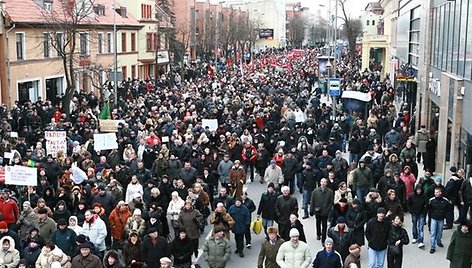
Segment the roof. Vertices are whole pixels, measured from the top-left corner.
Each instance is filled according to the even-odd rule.
[[[98,15],[92,12],[89,12],[94,15],[88,18],[81,20],[81,24],[108,25],[113,25],[115,20],[117,26],[141,26],[137,20],[128,13],[126,17],[122,17],[120,14],[116,13],[116,16],[113,16],[113,0],[49,0],[52,4],[52,11],[48,11],[42,6],[43,0],[4,0],[7,17],[12,23],[22,23],[39,24],[48,23],[52,21],[63,22],[70,21],[71,19],[67,10],[67,5],[82,1],[86,1],[89,3],[93,3],[94,6],[103,5],[104,9],[104,15]]]
[[[379,11],[383,11],[383,9],[380,3],[381,2],[370,2],[366,5],[365,10],[368,11],[374,11],[372,12]]]

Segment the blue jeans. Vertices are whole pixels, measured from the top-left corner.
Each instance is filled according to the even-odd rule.
[[[362,204],[363,203],[365,202],[365,198],[366,196],[369,192],[369,188],[367,187],[355,187],[357,188],[356,191],[356,197],[361,200]]]
[[[430,234],[431,242],[431,249],[435,249],[437,243],[441,243],[443,228],[444,220],[438,220],[431,218]]]
[[[311,201],[311,199],[312,191],[311,191],[304,189],[303,190],[303,195],[302,193],[303,202],[302,207],[304,211],[304,215],[306,216],[310,215],[309,214],[308,208]]]
[[[421,214],[412,214],[414,213],[411,214],[412,218],[412,222],[413,228],[412,226],[413,239],[416,239],[418,243],[424,243],[424,231],[425,215]]]
[[[270,220],[262,218],[262,220],[264,231],[267,237],[267,229],[268,227],[272,227],[274,224],[274,220]]]
[[[379,251],[369,248],[368,247],[369,263],[369,268],[383,268],[385,258],[386,250],[383,250]]]

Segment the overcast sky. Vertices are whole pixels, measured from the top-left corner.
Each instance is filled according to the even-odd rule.
[[[354,18],[356,18],[360,16],[364,10],[364,9],[369,2],[376,2],[376,0],[347,0],[347,3],[349,7],[347,10],[348,14],[349,15]],[[303,6],[309,7],[311,11],[316,12],[316,10],[320,9],[324,9],[325,12],[329,11],[328,10],[329,2],[331,1],[332,9],[333,14],[335,5],[334,7],[335,0],[304,0],[300,0]],[[338,12],[340,16],[341,11],[338,5]],[[325,7],[320,7],[320,5],[324,6]]]

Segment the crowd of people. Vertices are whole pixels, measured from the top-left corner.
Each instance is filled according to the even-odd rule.
[[[3,165],[20,165],[38,168],[38,185],[23,187],[4,185],[0,203],[0,242],[3,250],[0,256],[0,267],[52,268],[57,267],[200,267],[196,262],[200,248],[207,268],[224,268],[233,252],[230,242],[234,237],[237,254],[242,259],[246,249],[251,247],[251,226],[253,212],[261,219],[266,239],[260,249],[257,267],[312,267],[319,268],[360,267],[360,249],[367,243],[369,254],[369,267],[383,267],[386,255],[388,267],[402,267],[403,244],[416,243],[420,249],[426,248],[425,223],[430,232],[430,254],[443,247],[442,232],[458,224],[446,254],[453,267],[470,267],[472,239],[467,215],[472,202],[472,183],[463,170],[451,167],[451,177],[444,186],[442,177],[434,176],[435,156],[435,138],[426,126],[414,130],[415,115],[410,114],[408,105],[397,108],[394,89],[388,76],[382,80],[379,73],[360,69],[358,59],[350,59],[346,54],[337,61],[336,75],[342,79],[341,89],[360,91],[372,95],[372,101],[359,111],[346,111],[341,100],[336,107],[337,117],[332,117],[332,106],[320,102],[325,75],[319,75],[319,49],[307,49],[287,57],[288,50],[268,49],[254,55],[251,64],[231,66],[219,71],[195,63],[181,74],[171,72],[158,78],[144,81],[128,79],[120,85],[119,102],[111,112],[111,119],[125,120],[116,129],[117,149],[97,151],[94,147],[94,133],[100,132],[100,111],[104,105],[94,94],[81,91],[74,95],[70,113],[63,111],[60,99],[15,103],[11,110],[1,106],[0,149]],[[54,155],[46,151],[45,131],[67,131],[67,149]],[[316,237],[324,247],[318,252],[312,252],[299,217],[304,219],[315,216],[316,222]],[[251,183],[265,184],[267,188],[257,205],[246,193]],[[406,212],[411,214],[413,225],[411,232],[402,227]],[[202,119],[217,119],[216,131],[202,124]],[[200,238],[206,228],[211,229],[211,236],[200,246]],[[422,161],[425,175],[419,178],[418,166]],[[78,169],[86,174],[86,179],[78,182]],[[454,205],[459,209],[459,217],[454,222]],[[302,195],[302,205],[294,196],[297,191]],[[349,152],[348,160],[342,155]]]

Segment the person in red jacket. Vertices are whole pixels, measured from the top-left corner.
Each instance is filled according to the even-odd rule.
[[[19,215],[19,209],[18,205],[15,200],[11,199],[10,197],[10,193],[8,189],[5,189],[1,191],[2,195],[0,201],[0,212],[3,217],[3,221],[7,223],[10,230],[16,231],[17,229],[16,223],[18,219]]]
[[[250,181],[247,181],[247,183],[254,181],[255,163],[257,159],[257,155],[258,153],[256,148],[248,141],[245,145],[242,151],[242,158],[244,166],[245,172],[247,175],[249,171],[250,173]]]

